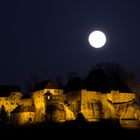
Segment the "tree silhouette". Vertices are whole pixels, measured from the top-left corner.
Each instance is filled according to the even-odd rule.
[[[57,75],[55,78],[55,81],[58,86],[58,88],[63,88],[64,84],[64,80],[62,76],[61,75]]]
[[[132,92],[136,90],[137,84],[136,79],[134,74],[126,72],[125,68],[121,65],[117,63],[98,63],[89,73],[85,80],[86,82],[86,87],[87,89],[99,91],[104,92],[109,92],[111,90],[118,90],[124,92]]]
[[[65,85],[64,90],[65,92],[72,91],[76,91],[80,90],[84,88],[84,81],[78,76],[73,77],[70,81],[69,79],[68,83]]]
[[[117,89],[119,90],[129,92],[127,91],[133,92],[134,90],[134,93],[137,87],[137,83],[136,78],[134,74],[135,73],[130,72],[130,73],[126,71],[124,67],[121,64],[117,63],[98,63],[96,66],[96,68],[100,68],[110,77],[111,87],[113,89]]]
[[[5,109],[4,105],[2,105],[0,111],[0,123],[2,126],[7,124],[9,121],[9,117],[7,111]]]
[[[94,68],[96,69],[94,69],[91,71],[89,73],[85,80],[86,89],[95,91],[104,92],[109,92],[110,90],[110,81],[108,75],[101,69],[100,68],[98,69]]]
[[[38,84],[40,80],[39,76],[35,75],[34,75],[29,79],[30,80],[26,82],[24,86],[25,86],[24,89],[27,94],[30,94],[35,87],[37,83]]]

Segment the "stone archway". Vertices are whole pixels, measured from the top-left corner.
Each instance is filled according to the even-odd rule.
[[[47,117],[48,122],[49,121],[60,122],[66,120],[66,114],[64,108],[62,104],[51,104],[47,106],[47,111],[46,109]]]

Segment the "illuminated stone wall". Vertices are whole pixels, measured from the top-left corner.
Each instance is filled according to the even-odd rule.
[[[18,112],[20,113],[16,113],[12,114],[11,119],[12,117],[12,123],[18,125],[22,125],[35,123],[34,119],[35,117],[35,112]]]
[[[33,106],[34,104],[33,98],[29,98],[27,99],[20,99],[19,105],[28,106]]]
[[[112,103],[116,103],[119,102],[117,103],[121,102],[119,103],[124,102],[128,102],[134,99],[136,99],[135,94],[133,93],[122,93],[118,91],[110,91],[112,92],[107,94],[107,97]]]
[[[35,112],[29,112],[15,113],[14,116],[14,118],[11,114],[11,113],[14,109],[20,105],[25,106],[32,106],[33,104],[33,100],[32,98],[26,99],[21,99],[22,95],[23,97],[22,93],[18,92],[11,92],[10,96],[6,97],[0,97],[0,108],[3,105],[5,109],[8,113],[9,117],[10,115],[11,121],[13,121],[17,124],[21,124],[21,125],[25,123],[26,121],[26,123],[31,119],[33,122],[34,120]]]
[[[68,121],[71,120],[75,120],[76,118],[76,116],[74,112],[72,111],[71,110],[67,105],[63,104],[63,105],[65,112],[65,117],[67,118],[64,118]]]
[[[113,118],[115,115],[115,111],[114,106],[107,101],[107,94],[103,94],[99,92],[94,91],[80,90],[82,91],[75,92],[71,92],[67,93],[66,97],[66,101],[67,100],[71,110],[73,110],[73,106],[74,107],[77,113],[81,112],[87,120],[91,121],[96,120],[102,118]]]
[[[48,116],[46,116],[48,120],[59,122],[61,122],[71,120],[75,120],[76,118],[75,114],[69,107],[67,102],[65,102],[66,96],[64,95],[52,95],[50,99],[46,100],[46,115]]]
[[[140,119],[139,114],[140,110],[135,101],[135,94],[133,93],[120,93],[117,91],[113,91],[110,93],[102,93],[94,91],[80,90],[82,91],[67,93],[67,98],[69,105],[73,106],[76,108],[80,108],[80,109],[79,112],[81,112],[88,121],[92,121],[102,119],[115,119],[113,118],[120,119],[126,118],[131,119]],[[78,101],[80,101],[80,107],[79,106]]]
[[[100,109],[98,105],[99,103],[100,105],[100,95],[96,92],[89,91],[83,90],[81,92],[81,111],[86,119],[90,120],[92,119],[96,119],[100,118]]]
[[[103,94],[99,92],[83,90],[81,92],[81,111],[86,119],[90,120],[88,121],[97,120],[103,118],[113,118],[115,115],[115,110],[114,106],[107,101],[107,94]]]
[[[123,119],[127,119],[140,120],[140,116],[139,118],[140,113],[140,109],[136,102],[136,98],[134,93],[121,93],[118,91],[112,91],[112,92],[107,94],[107,98],[112,105],[114,106],[116,114],[116,118],[119,118],[120,120]]]
[[[14,113],[16,122],[20,124],[25,124],[26,121],[26,124],[30,120],[29,118],[35,122],[41,122],[45,121],[46,117],[46,115],[52,119],[56,121],[58,121],[75,120],[78,113],[82,113],[85,118],[89,121],[92,121],[102,119],[110,119],[115,118],[120,119],[120,123],[122,119],[133,119],[140,120],[140,110],[136,102],[134,93],[121,93],[118,91],[111,91],[111,93],[99,93],[101,92],[83,90],[75,92],[70,92],[64,95],[63,90],[59,89],[43,89],[45,90],[40,90],[32,93],[32,97],[28,99],[22,99],[22,94],[19,92],[11,92],[10,96],[6,97],[0,97],[0,108],[3,104],[10,116],[10,114],[16,107],[20,105],[27,106],[34,106],[36,111],[32,112],[24,112],[15,114]],[[51,113],[53,114],[45,113],[47,112],[47,108],[50,104],[54,105],[56,109]],[[51,95],[49,98],[46,94],[46,93],[50,93]]]
[[[66,95],[66,104],[69,108],[70,110],[77,114],[81,109],[81,91],[77,91],[79,92],[70,92],[67,94]]]
[[[45,90],[41,90],[33,92],[33,96],[32,96],[34,101],[35,111],[36,112],[35,115],[35,121],[37,122],[41,122],[45,120],[45,118],[46,112],[45,114],[46,110],[46,99],[44,95],[44,94],[49,93],[53,94],[51,95],[57,95],[55,96],[59,95],[63,95],[63,90],[59,89],[43,89]]]
[[[22,96],[23,95],[19,92],[13,92],[9,95],[11,96],[5,97],[0,97],[0,108],[2,105],[6,108],[4,109],[8,112],[9,116],[11,111],[12,112],[20,103],[20,99]]]

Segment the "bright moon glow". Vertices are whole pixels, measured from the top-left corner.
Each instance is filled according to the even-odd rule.
[[[93,31],[89,36],[88,40],[91,46],[95,48],[100,48],[104,46],[106,42],[106,37],[104,33],[100,31]]]

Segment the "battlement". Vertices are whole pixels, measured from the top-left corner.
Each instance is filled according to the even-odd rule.
[[[121,102],[119,103],[124,102],[128,102],[132,100],[136,99],[135,93],[125,93],[117,91],[111,91],[111,93],[107,93],[107,99],[111,101],[113,103],[114,103]]]

